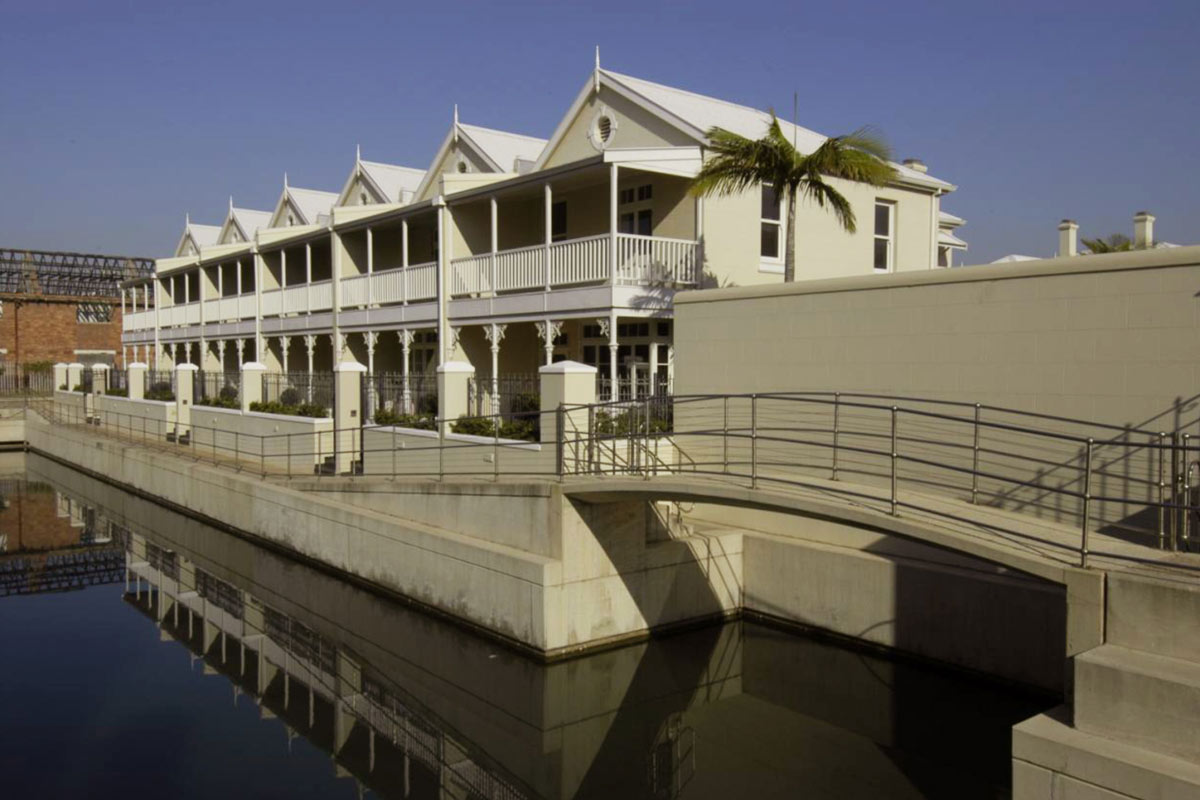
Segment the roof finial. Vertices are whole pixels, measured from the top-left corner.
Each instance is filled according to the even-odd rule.
[[[234,203],[232,193],[229,197],[229,209],[230,213],[232,213],[234,208]]]
[[[190,227],[190,214],[189,212],[185,212],[185,227]]]
[[[285,170],[284,179],[284,188],[286,191],[289,187],[288,180],[288,174]]]
[[[453,107],[453,140],[456,144],[458,140],[458,130],[459,124],[458,107],[456,102]]]
[[[356,163],[361,161],[361,145],[356,143]]]
[[[596,45],[595,50],[594,88],[595,92],[599,93],[600,87],[600,50],[599,45]]]

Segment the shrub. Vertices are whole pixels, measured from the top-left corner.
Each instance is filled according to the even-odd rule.
[[[452,432],[465,435],[492,437],[495,435],[495,428],[491,418],[462,415],[451,426]]]
[[[84,388],[82,384],[77,384],[73,387],[72,391],[75,392],[80,392],[80,393],[84,392]]]
[[[226,385],[220,389],[218,395],[221,400],[228,400],[237,401],[239,396],[237,388],[231,385]]]
[[[503,438],[535,442],[539,440],[539,435],[538,426],[532,421],[528,419],[514,419],[501,424],[500,435]]]
[[[161,401],[174,401],[175,397],[169,382],[161,381],[151,384],[144,394],[145,399]]]
[[[108,388],[105,392],[106,396],[128,397],[128,388]]]
[[[223,395],[215,398],[204,397],[196,404],[205,406],[232,409],[236,409],[240,407],[235,393],[234,398],[228,398]]]
[[[279,401],[269,401],[265,402],[252,402],[248,410],[261,413],[318,418],[329,416],[327,410],[323,405],[306,403],[292,404],[285,404]]]
[[[438,399],[436,395],[426,395],[419,398],[417,404],[417,415],[430,415],[436,417],[438,410]]]
[[[45,373],[53,371],[53,362],[47,360],[43,361],[37,361],[25,362],[23,368],[26,373]]]
[[[281,392],[278,402],[284,406],[298,406],[302,401],[302,397],[299,391],[294,388],[288,388]]]
[[[65,391],[68,389],[66,382],[58,386],[58,390]]]
[[[380,409],[375,412],[374,421],[375,425],[389,425],[424,430],[436,430],[435,418],[429,414],[405,414],[387,409]]]

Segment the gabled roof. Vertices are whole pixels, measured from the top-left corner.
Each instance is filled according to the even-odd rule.
[[[1037,260],[1041,260],[1041,257],[1036,257],[1018,254],[1010,254],[990,262],[991,264],[1009,263],[1030,261]]]
[[[238,232],[240,241],[253,241],[256,233],[260,229],[268,227],[272,216],[272,212],[233,207],[231,199],[229,210],[219,232],[217,243],[228,243],[230,230],[233,226]]]
[[[175,252],[176,257],[183,255],[184,242],[190,239],[197,250],[202,247],[209,246],[217,243],[222,229],[221,225],[206,225],[190,223],[190,219],[185,225],[185,229],[180,239]]]
[[[946,246],[967,249],[968,246],[966,242],[946,230],[940,230],[938,233],[938,244]]]
[[[944,211],[939,211],[939,227],[957,228],[966,224],[965,219]]]
[[[274,210],[270,216],[270,227],[286,227],[284,209],[290,206],[297,214],[296,225],[311,225],[320,223],[326,219],[339,198],[338,193],[293,187],[288,184],[285,176],[284,188]]]
[[[378,162],[364,161],[356,154],[356,163],[336,201],[338,206],[350,204],[351,198],[349,194],[357,178],[361,177],[375,195],[374,202],[389,203],[406,202],[414,196],[425,175],[425,170]]]
[[[769,112],[598,68],[595,71],[552,136],[535,168],[540,168],[556,147],[589,95],[598,86],[605,86],[647,109],[702,144],[707,142],[706,132],[716,126],[751,139],[762,138],[770,124],[771,116]],[[779,123],[785,136],[793,140],[798,151],[808,153],[820,146],[828,137],[780,118]],[[952,190],[954,185],[900,164],[892,163],[899,177],[905,181]]]
[[[544,139],[460,123],[458,127],[461,135],[465,138],[492,164],[496,172],[517,172],[517,160],[535,162],[548,142]]]
[[[498,173],[519,172],[517,160],[533,162],[538,160],[547,144],[547,140],[458,122],[456,109],[453,123],[414,193],[414,197],[421,197],[437,177],[437,170],[456,140],[474,152],[488,167],[490,171]]]

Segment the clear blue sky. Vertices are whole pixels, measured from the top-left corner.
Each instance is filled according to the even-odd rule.
[[[198,222],[219,223],[232,193],[239,206],[271,208],[287,170],[294,186],[340,190],[359,142],[367,159],[427,167],[458,102],[462,121],[547,137],[588,75],[597,43],[606,68],[788,114],[798,90],[800,124],[833,135],[870,123],[882,129],[899,157],[917,156],[960,189],[942,207],[969,219],[960,234],[971,243],[970,263],[987,261],[1007,253],[1052,254],[1060,217],[1077,218],[1085,236],[1131,231],[1134,211],[1147,208],[1157,214],[1159,238],[1180,243],[1200,243],[1200,89],[1200,2],[961,2],[603,3],[568,4],[341,2],[77,2],[0,0],[0,245],[161,256],[174,249],[186,211]]]

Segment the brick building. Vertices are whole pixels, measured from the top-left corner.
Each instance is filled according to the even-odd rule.
[[[124,368],[121,343],[122,315],[119,284],[124,281],[150,275],[153,269],[152,260],[128,257],[0,249],[0,358],[6,365],[23,366],[40,362],[78,362],[89,364],[101,362]]]

